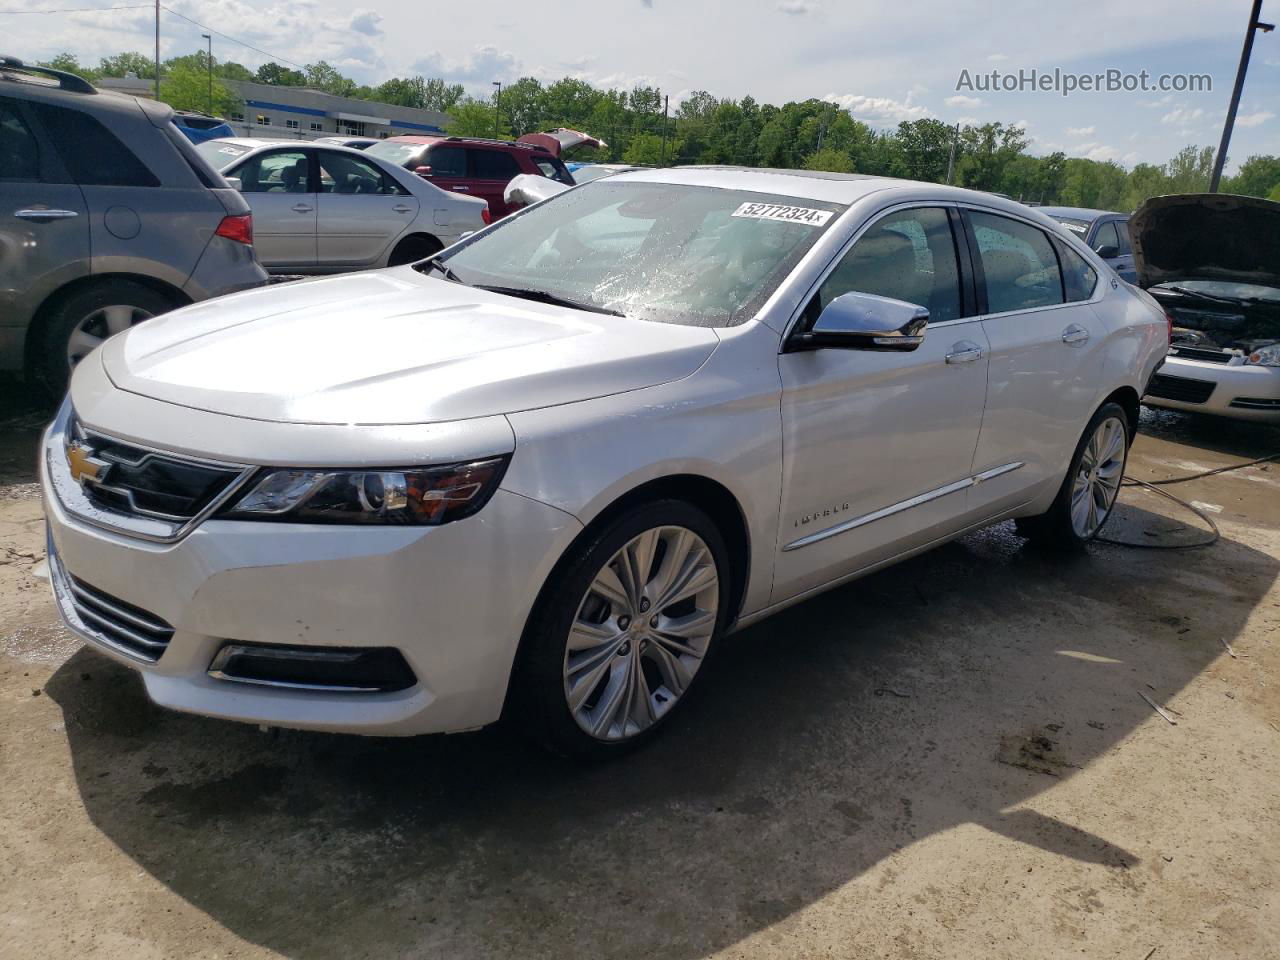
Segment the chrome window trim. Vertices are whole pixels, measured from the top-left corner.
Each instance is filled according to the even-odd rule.
[[[933,501],[1017,470],[1026,464],[1022,460],[1002,465],[945,485],[869,513],[858,516],[820,531],[802,537],[783,546],[783,553],[799,549]]]
[[[886,217],[906,210],[921,209],[960,209],[963,205],[953,200],[909,200],[896,203],[880,208],[870,215],[852,234],[825,266],[800,299],[787,323],[779,345],[779,353],[786,353],[786,345],[813,297],[824,282],[836,269],[844,257],[869,229]],[[926,330],[936,328],[981,320],[981,315],[968,316],[946,321],[930,322]],[[958,238],[953,237],[953,243],[958,243]],[[963,282],[963,270],[960,275]]]
[[[159,544],[175,543],[233,498],[259,472],[256,466],[203,459],[153,448],[85,428],[85,434],[144,450],[150,455],[213,467],[240,471],[239,475],[216,497],[199,512],[190,518],[179,521],[175,519],[166,520],[147,516],[132,516],[100,508],[89,499],[82,487],[71,475],[65,454],[67,435],[74,414],[68,402],[61,410],[46,435],[44,454],[48,480],[59,502],[69,515],[78,521],[115,533]]]

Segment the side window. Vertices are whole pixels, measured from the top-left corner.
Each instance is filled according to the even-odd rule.
[[[1114,222],[1119,238],[1119,251],[1121,255],[1128,255],[1132,253],[1131,240],[1129,230],[1129,222],[1127,219]]]
[[[506,152],[497,150],[475,149],[468,151],[471,162],[471,176],[477,179],[508,181],[522,172],[515,158]]]
[[[38,145],[32,132],[17,111],[16,105],[0,101],[0,180],[32,181],[39,180],[39,154]]]
[[[321,180],[321,192],[331,192],[337,194],[375,194],[392,195],[405,192],[388,176],[367,160],[323,150],[320,154]]]
[[[823,309],[837,296],[854,291],[892,298],[923,306],[929,310],[931,322],[951,320],[962,316],[960,282],[955,243],[946,211],[940,208],[920,208],[890,214],[873,225],[853,246],[823,283],[816,296],[817,311]]]
[[[1120,241],[1114,221],[1107,221],[1101,225],[1095,235],[1091,245],[1094,251],[1098,251],[1105,246],[1112,246],[1119,249],[1120,245]]]
[[[54,144],[66,146],[58,152],[72,177],[80,185],[159,187],[160,181],[135,154],[96,118],[85,112],[33,102],[30,106]],[[148,126],[148,132],[156,133]]]
[[[1031,309],[1064,303],[1062,281],[1057,257],[1047,235],[1036,227],[1002,216],[970,211],[969,214],[978,248],[985,281],[989,313]]]
[[[309,186],[309,162],[307,154],[301,151],[272,151],[252,156],[231,174],[240,178],[243,193],[273,192],[300,193],[311,192]]]
[[[545,177],[573,186],[572,179],[566,167],[559,160],[535,158],[534,163]]]
[[[1066,299],[1069,303],[1087,300],[1092,297],[1097,281],[1097,273],[1088,263],[1065,244],[1061,244],[1058,248],[1062,265]]]
[[[467,177],[467,165],[466,152],[463,148],[455,147],[433,147],[426,152],[421,163],[431,167],[433,175],[443,177]]]

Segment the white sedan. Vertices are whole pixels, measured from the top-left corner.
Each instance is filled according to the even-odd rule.
[[[326,143],[228,138],[204,142],[196,148],[222,175],[238,186],[254,213],[254,246],[264,267],[275,273],[322,274],[405,264],[427,257],[490,222],[486,201],[443,191],[423,178],[357,150]]]
[[[556,751],[599,755],[630,747],[659,731],[708,677],[703,663],[732,632],[806,598],[980,527],[1014,517],[1024,535],[1076,548],[1096,537],[1114,507],[1143,392],[1169,346],[1165,314],[1148,294],[1119,280],[1091,250],[1037,211],[989,194],[902,180],[728,167],[631,172],[587,184],[500,221],[435,257],[408,267],[265,288],[179,309],[115,337],[76,367],[69,396],[43,442],[43,481],[55,597],[68,624],[97,649],[138,669],[154,701],[176,709],[274,726],[399,735],[478,728],[509,712]]]

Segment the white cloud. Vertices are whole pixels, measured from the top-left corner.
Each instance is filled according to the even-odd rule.
[[[1151,109],[1159,108],[1167,106],[1173,102],[1173,94],[1166,94],[1165,96],[1155,100],[1137,100],[1136,105],[1140,107]]]
[[[350,29],[368,36],[378,36],[382,31],[379,25],[383,18],[380,14],[372,10],[357,9],[352,15],[349,26]]]
[[[777,9],[785,14],[793,16],[803,15],[815,12],[818,8],[817,3],[812,0],[781,0],[777,5]]]
[[[957,123],[963,126],[975,126],[980,125],[981,122],[978,118],[970,116],[966,116],[957,118]]]
[[[1086,127],[1070,127],[1066,128],[1066,134],[1071,137],[1081,137],[1094,135],[1096,132],[1096,126],[1088,126]]]
[[[1238,115],[1236,119],[1236,125],[1242,127],[1254,127],[1259,126],[1264,123],[1273,118],[1275,114],[1266,110],[1260,110],[1250,114]]]
[[[1161,117],[1161,123],[1167,125],[1176,125],[1185,129],[1191,124],[1198,122],[1205,116],[1205,111],[1201,108],[1191,108],[1184,106],[1179,106]]]
[[[976,97],[972,97],[960,94],[956,94],[945,99],[944,103],[949,107],[973,109],[984,105],[984,101]]]
[[[838,95],[834,93],[830,93],[821,99],[839,105],[850,112],[854,118],[866,122],[894,123],[922,119],[932,115],[928,108],[912,102],[913,97],[909,92],[904,102],[887,97],[872,97],[855,94]]]
[[[1140,156],[1136,151],[1132,151],[1127,153],[1121,158],[1121,162],[1127,166],[1132,166],[1140,161]]]
[[[449,82],[477,85],[488,85],[491,81],[513,79],[521,74],[521,61],[512,53],[490,45],[476,46],[469,55],[457,60],[448,60],[438,52],[433,52],[415,62],[412,69],[429,77],[439,77]]]
[[[987,62],[1001,62],[1006,61],[1010,58],[1002,53],[994,53],[987,56]]]

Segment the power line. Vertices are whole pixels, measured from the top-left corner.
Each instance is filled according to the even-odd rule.
[[[162,4],[160,8],[167,12],[220,37],[226,40],[257,52],[275,61],[282,62],[298,68],[304,70],[306,66],[264,50],[251,44],[217,30]]]
[[[104,7],[44,9],[36,10],[0,10],[0,15],[43,14],[78,13],[87,12],[91,13],[142,8],[149,8],[153,4],[145,3]]]

